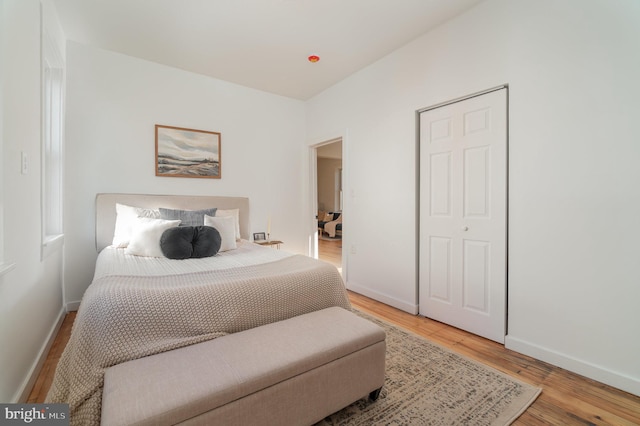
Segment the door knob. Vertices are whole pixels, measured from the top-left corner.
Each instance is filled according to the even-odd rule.
[[[467,226],[465,226],[461,229],[464,231],[468,231],[469,227]]]

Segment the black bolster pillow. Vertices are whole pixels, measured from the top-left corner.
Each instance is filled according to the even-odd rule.
[[[167,258],[174,259],[201,258],[213,256],[218,253],[221,245],[221,236],[217,229],[207,226],[185,226],[170,228],[164,231],[160,240],[160,247],[162,252]]]

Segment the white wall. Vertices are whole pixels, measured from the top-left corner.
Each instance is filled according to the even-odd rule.
[[[4,141],[3,120],[4,122],[4,100],[5,70],[5,35],[5,31],[1,29],[5,28],[5,19],[4,21],[5,11],[4,0],[0,0],[0,22],[2,25],[0,28],[0,164],[2,164],[4,169],[3,153]],[[4,191],[4,183],[3,173],[0,171],[0,230],[3,234],[0,234],[0,271],[4,271],[8,270],[11,267],[9,263],[5,263],[4,256],[4,245],[3,241],[4,231],[3,223],[4,209],[3,195]],[[2,284],[2,273],[0,272],[0,287]]]
[[[640,270],[637,266],[640,229],[634,225],[640,215],[640,129],[635,122],[640,116],[640,3],[634,0],[600,1],[596,0],[489,0],[411,43],[319,95],[307,103],[308,144],[339,129],[347,129],[349,150],[345,168],[349,175],[345,203],[348,232],[345,247],[355,247],[356,254],[348,254],[348,287],[413,313],[416,306],[416,165],[415,110],[507,83],[509,87],[509,310],[507,346],[640,395],[640,317],[637,306],[640,299]]]
[[[66,199],[65,208],[66,247],[65,301],[74,309],[92,278],[96,255],[94,241],[94,202],[96,194],[102,192],[245,196],[250,198],[252,232],[266,232],[268,217],[271,216],[271,237],[284,241],[283,249],[306,254],[307,242],[305,235],[308,207],[299,202],[303,197],[302,169],[307,153],[302,143],[305,139],[304,103],[298,101],[246,88],[222,81],[91,47],[69,42],[67,48]],[[222,179],[199,179],[155,177],[154,124],[166,125],[221,132]]]
[[[3,224],[0,238],[4,244],[4,255],[6,262],[15,263],[15,268],[0,278],[0,387],[0,402],[17,402],[25,399],[32,385],[29,381],[46,351],[46,346],[63,316],[62,301],[62,252],[58,251],[41,261],[40,150],[40,2],[36,0],[4,0],[0,5],[2,12],[0,27],[3,42],[2,96],[2,174]],[[60,37],[58,21],[47,0],[43,4],[44,24]],[[22,174],[20,168],[22,151],[28,157],[28,174]]]

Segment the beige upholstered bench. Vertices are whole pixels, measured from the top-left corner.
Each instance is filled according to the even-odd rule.
[[[380,327],[342,308],[334,307],[236,333],[194,345],[123,363],[107,369],[104,384],[102,411],[102,425],[167,425],[171,424],[234,425],[310,425],[367,395],[375,400],[384,382],[385,372],[385,333]]]

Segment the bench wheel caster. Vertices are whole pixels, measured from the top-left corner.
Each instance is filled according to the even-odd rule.
[[[371,392],[370,391],[369,397],[371,401],[376,401],[378,398],[380,394],[382,388],[379,388],[375,390]]]

